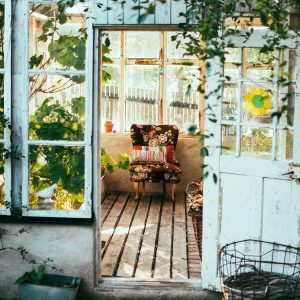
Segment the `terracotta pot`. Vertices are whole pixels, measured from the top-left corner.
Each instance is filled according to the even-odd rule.
[[[112,131],[114,124],[113,125],[112,121],[106,121],[104,125],[105,129],[105,132],[112,132]]]

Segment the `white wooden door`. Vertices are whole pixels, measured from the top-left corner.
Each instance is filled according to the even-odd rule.
[[[289,49],[266,54],[258,54],[263,44],[262,36],[265,32],[257,31],[245,44],[242,37],[233,37],[234,48],[229,48],[224,68],[216,61],[212,62],[208,76],[207,93],[215,89],[218,82],[222,82],[222,101],[218,100],[218,95],[210,96],[209,102],[217,119],[216,124],[207,120],[206,125],[207,134],[214,134],[205,142],[210,154],[205,163],[210,166],[211,172],[215,172],[218,178],[217,184],[209,177],[205,182],[204,224],[202,277],[204,288],[220,289],[220,279],[218,275],[218,251],[224,244],[245,239],[257,239],[300,246],[300,180],[290,179],[288,175],[281,175],[290,172],[290,163],[300,164],[300,48],[295,40],[285,42]],[[286,101],[290,108],[279,120],[271,117],[271,113],[286,104],[281,100],[288,92],[292,96]],[[290,87],[277,84],[279,77],[289,72]],[[281,64],[285,59],[289,63],[286,65]],[[222,79],[220,72],[224,71]]]

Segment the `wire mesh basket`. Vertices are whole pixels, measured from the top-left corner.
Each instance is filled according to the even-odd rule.
[[[258,240],[249,239],[228,244],[221,248],[220,253],[220,273],[222,280],[222,287],[225,300],[232,300],[241,299],[245,300],[260,299],[278,299],[282,300],[289,299],[300,299],[300,249],[292,246]]]
[[[203,207],[203,185],[202,181],[201,183],[192,182],[187,185],[186,190],[186,196],[189,203],[189,208],[188,215],[191,217],[194,231],[195,238],[199,253],[200,258],[202,261],[202,229]]]

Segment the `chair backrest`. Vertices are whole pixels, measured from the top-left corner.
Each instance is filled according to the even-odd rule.
[[[174,125],[143,125],[133,124],[131,127],[131,137],[133,146],[139,145],[144,146],[168,146],[173,145],[175,151],[178,138],[179,132],[178,128]]]

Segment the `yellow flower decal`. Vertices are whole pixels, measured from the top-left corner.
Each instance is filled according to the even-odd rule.
[[[258,116],[262,116],[266,115],[268,108],[269,110],[272,106],[271,101],[272,96],[270,92],[269,92],[263,88],[252,88],[245,96],[246,105],[246,109],[251,112],[252,115]]]

